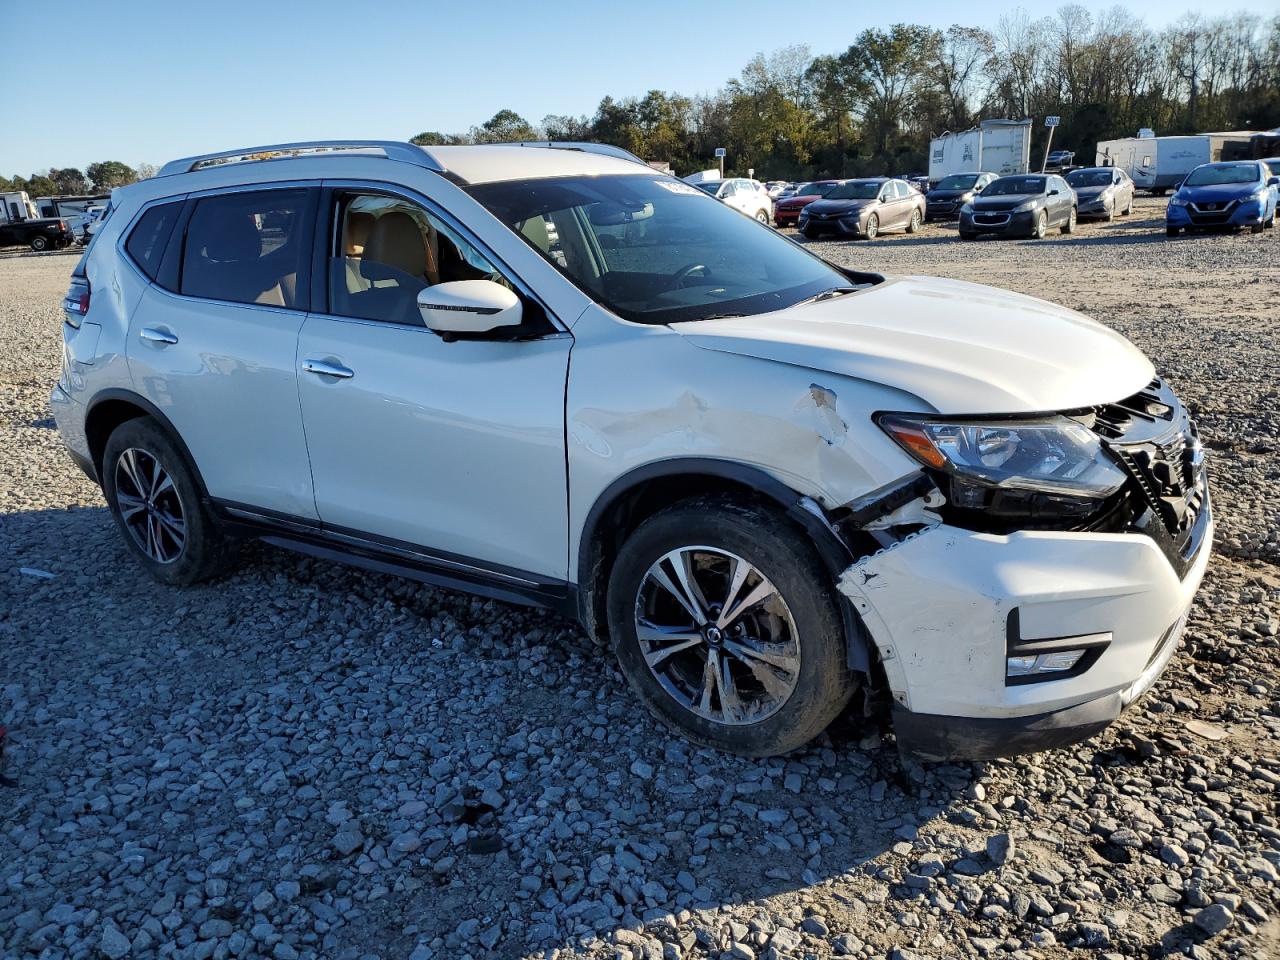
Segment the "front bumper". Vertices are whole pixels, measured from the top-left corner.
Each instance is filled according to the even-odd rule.
[[[1031,236],[1034,231],[1035,218],[1039,211],[1012,212],[1008,211],[993,211],[989,213],[983,212],[961,213],[959,229],[963,232],[978,234],[996,234],[1014,236]]]
[[[945,220],[954,220],[958,218],[960,208],[964,205],[964,201],[942,200],[926,200],[926,221]]]
[[[1256,226],[1264,221],[1268,204],[1264,201],[1233,202],[1222,205],[1221,209],[1209,210],[1204,207],[1176,206],[1171,203],[1168,207],[1166,217],[1167,226],[1177,228],[1205,229]]]
[[[920,532],[850,567],[840,579],[840,590],[851,600],[879,653],[893,700],[897,735],[901,750],[929,760],[982,759],[1047,749],[1088,738],[1105,727],[1155,682],[1176,649],[1186,615],[1211,554],[1213,524],[1207,500],[1181,577],[1154,538],[1138,533],[1022,531],[1006,535],[978,533],[943,524]],[[1106,640],[1083,669],[1033,683],[1009,683],[1005,658],[1019,644],[1053,640],[1068,648],[1076,637]]]
[[[774,215],[774,222],[775,226],[780,227],[795,226],[798,222],[800,216],[801,208],[788,209],[784,208],[775,208]]]
[[[1112,210],[1112,201],[1108,198],[1099,197],[1091,199],[1079,199],[1077,207],[1077,216],[1081,218],[1086,217],[1106,217]]]

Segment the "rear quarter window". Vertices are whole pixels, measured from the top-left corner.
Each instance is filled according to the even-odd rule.
[[[145,211],[133,228],[126,241],[125,247],[130,258],[148,278],[154,281],[157,277],[162,259],[174,226],[182,210],[182,200],[154,206]]]

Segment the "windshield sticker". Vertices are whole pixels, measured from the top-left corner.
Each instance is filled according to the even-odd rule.
[[[680,194],[698,196],[700,191],[696,188],[687,184],[677,181],[657,180],[656,184],[675,194]]]

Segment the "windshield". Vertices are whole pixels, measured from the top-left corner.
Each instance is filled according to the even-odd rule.
[[[724,181],[712,181],[710,182],[704,182],[696,184],[697,187],[705,191],[714,197]]]
[[[825,199],[853,199],[862,200],[875,199],[879,194],[882,185],[880,181],[855,181],[846,182],[838,185],[825,195]]]
[[[1210,164],[1195,168],[1187,178],[1186,185],[1192,186],[1248,183],[1260,179],[1256,163],[1245,164]]]
[[[1113,173],[1109,170],[1078,170],[1067,174],[1066,179],[1069,185],[1078,188],[1085,188],[1111,185],[1113,179]]]
[[[1016,195],[1039,194],[1044,192],[1046,184],[1046,177],[1006,177],[995,180],[983,190],[983,197],[1006,195]]]
[[[830,183],[806,183],[795,192],[795,196],[825,196],[832,190],[835,185]]]
[[[669,178],[627,175],[496,182],[467,188],[475,198],[585,292],[623,318],[639,323],[664,324],[728,315],[753,315],[782,309],[836,287],[849,287],[849,279],[789,240],[722,203],[710,201],[690,185]]]
[[[943,190],[968,190],[974,187],[978,178],[978,174],[958,174],[948,176],[942,179],[938,184],[936,189]]]

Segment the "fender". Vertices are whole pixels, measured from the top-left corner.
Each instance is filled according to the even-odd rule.
[[[764,496],[807,532],[833,582],[858,557],[817,502],[793,489],[761,468],[735,461],[714,458],[688,457],[658,461],[638,467],[615,479],[600,495],[590,509],[583,524],[579,543],[577,581],[580,620],[589,628],[597,619],[590,608],[593,603],[592,569],[593,559],[591,550],[602,518],[627,493],[655,479],[678,476],[712,477],[739,484]],[[837,600],[844,624],[850,669],[868,673],[870,667],[869,648],[857,615],[848,600],[837,591],[831,591]]]
[[[174,442],[190,468],[198,486],[203,500],[208,501],[209,497],[202,475],[190,451],[182,437],[164,413],[150,401],[135,392],[120,388],[107,388],[96,393],[86,405],[85,422],[89,422],[95,408],[108,401],[123,401],[141,409],[161,426]],[[100,474],[100,464],[95,461],[92,465],[95,473]],[[95,478],[100,483],[100,476]]]

